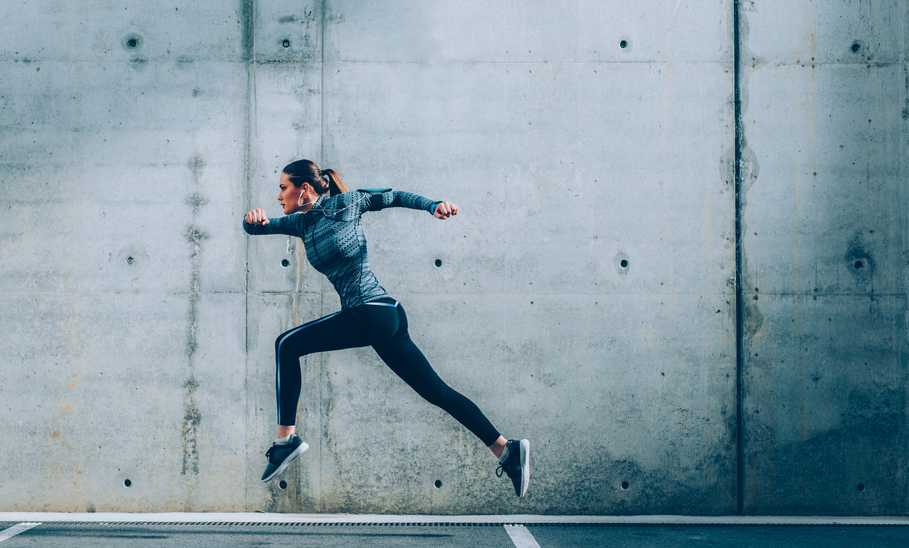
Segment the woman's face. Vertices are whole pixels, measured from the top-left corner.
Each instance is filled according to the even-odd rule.
[[[297,211],[308,211],[312,206],[311,204],[316,201],[318,197],[309,184],[305,183],[300,187],[296,187],[289,179],[287,174],[282,171],[279,181],[279,189],[278,200],[285,215],[293,213]],[[302,207],[298,205],[300,202],[307,204]]]

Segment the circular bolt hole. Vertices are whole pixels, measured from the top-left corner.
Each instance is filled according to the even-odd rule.
[[[862,491],[864,491],[865,487],[863,483],[859,483],[857,486],[857,490],[861,492]]]
[[[130,479],[129,480],[128,478],[123,481],[125,487],[131,487],[132,483]]]
[[[621,267],[623,268],[627,268],[628,266],[628,260],[624,259],[623,258],[620,262]]]
[[[442,487],[442,483],[441,480],[435,480],[434,484],[436,488],[440,488]]]
[[[624,490],[628,489],[629,485],[629,482],[623,480],[621,483],[621,488]]]
[[[126,260],[128,264],[132,265],[135,261],[135,260],[132,256],[128,256]]]
[[[140,36],[136,34],[128,34],[123,40],[122,44],[128,49],[134,49],[138,48],[141,44],[142,40]]]
[[[625,48],[629,45],[628,44],[627,40],[622,39],[619,43],[620,48]]]
[[[860,269],[864,266],[862,261],[860,260],[858,260],[854,262],[854,266],[856,269]]]
[[[282,42],[282,46],[285,48],[289,48],[291,44],[289,39],[284,39]]]
[[[853,42],[850,48],[853,53],[855,53],[859,52],[861,48],[861,44],[860,43],[856,41],[857,42]]]
[[[284,480],[280,480],[279,484],[279,488],[283,490],[287,488],[287,482]]]
[[[282,259],[281,263],[283,267],[288,267],[290,263],[287,259]]]
[[[443,262],[439,259],[436,259],[434,262],[435,266],[437,267],[441,267],[442,263]]]

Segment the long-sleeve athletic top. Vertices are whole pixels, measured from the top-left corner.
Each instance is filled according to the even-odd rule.
[[[438,203],[418,194],[386,188],[369,188],[333,195],[323,194],[307,212],[290,214],[277,218],[270,218],[266,225],[248,223],[243,218],[243,228],[249,235],[272,234],[283,234],[302,238],[305,245],[306,256],[310,264],[329,279],[338,293],[343,309],[354,307],[367,301],[389,294],[369,268],[366,235],[359,221],[362,214],[368,211],[377,211],[389,207],[404,207],[424,210],[433,214]]]

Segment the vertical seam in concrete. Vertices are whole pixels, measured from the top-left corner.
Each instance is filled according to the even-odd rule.
[[[319,162],[322,168],[325,169],[324,124],[325,86],[325,51],[324,47],[326,0],[320,0],[320,7],[320,134],[320,153]],[[319,432],[321,437],[325,418],[322,414],[322,389],[324,381],[323,376],[325,369],[325,353],[321,353],[319,357],[319,410]],[[318,507],[320,512],[324,512],[323,483],[323,446],[320,439],[318,462]],[[320,282],[320,301],[319,314],[324,316],[324,293]]]
[[[740,55],[739,12],[739,0],[733,0],[733,62],[734,98],[734,183],[735,205],[735,255],[736,357],[736,510],[739,515],[743,514],[744,504],[744,471],[743,398],[744,394],[743,383],[743,322],[744,316],[742,290],[742,253],[741,240],[742,236],[741,223],[742,212],[741,207],[741,143],[743,132],[741,114],[741,97],[739,59]]]
[[[324,162],[325,162],[324,131],[324,115],[325,95],[324,91],[325,75],[325,53],[324,46],[325,24],[325,18],[326,0],[321,0],[320,15],[320,68],[321,72],[320,79],[320,157],[319,162],[324,170],[325,167]]]
[[[251,157],[253,116],[254,112],[253,106],[255,89],[254,82],[254,17],[255,11],[254,0],[241,0],[241,24],[242,54],[246,72],[246,109],[243,159],[244,197],[245,208],[251,204],[251,192],[250,185],[252,172],[250,164]],[[249,252],[250,238],[247,236],[245,246],[245,314],[244,329],[245,333],[244,350],[244,415],[245,419],[244,430],[244,438],[249,435],[249,393],[248,389],[249,335]],[[249,444],[244,442],[244,464],[243,469],[244,505],[248,510],[248,481],[247,472],[249,465]]]

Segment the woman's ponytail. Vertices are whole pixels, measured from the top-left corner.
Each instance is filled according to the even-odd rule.
[[[346,192],[348,192],[348,187],[341,179],[339,174],[334,169],[323,169],[320,173],[328,182],[330,196]]]

